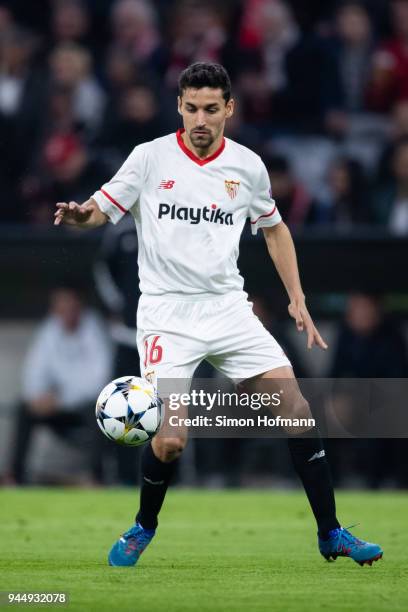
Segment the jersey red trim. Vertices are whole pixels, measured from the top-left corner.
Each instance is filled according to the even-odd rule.
[[[182,150],[189,158],[200,166],[203,166],[217,158],[223,151],[225,147],[225,138],[223,138],[220,147],[210,156],[204,159],[202,159],[195,155],[185,144],[181,135],[185,132],[185,128],[181,128],[176,132],[177,140],[178,144]]]
[[[128,211],[122,206],[112,197],[103,189],[101,188],[100,190],[105,197],[110,200],[110,202],[116,206],[118,209],[124,213],[125,213]]]
[[[256,223],[262,218],[264,218],[272,216],[276,210],[276,204],[270,213],[260,215],[255,221],[250,221],[251,224],[255,224]]]

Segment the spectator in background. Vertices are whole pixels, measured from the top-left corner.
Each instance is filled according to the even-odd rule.
[[[242,9],[238,34],[238,44],[241,49],[256,49],[261,45],[262,39],[261,33],[262,29],[262,21],[264,14],[265,6],[274,4],[274,0],[243,0],[242,5]]]
[[[221,63],[222,59],[222,53],[227,37],[224,9],[218,4],[200,2],[196,0],[182,0],[177,3],[170,26],[170,38],[168,67],[165,76],[167,86],[172,89],[176,88],[179,74],[189,65],[198,61],[209,61]]]
[[[263,144],[262,137],[259,130],[245,122],[243,118],[243,106],[242,102],[238,96],[234,95],[234,99],[235,103],[234,108],[234,112],[232,116],[226,124],[225,129],[225,136],[251,149],[256,152],[261,152]]]
[[[74,43],[63,43],[55,48],[50,55],[50,86],[51,92],[54,87],[64,88],[72,93],[74,117],[77,123],[81,126],[85,133],[92,134],[97,130],[101,123],[105,102],[105,94],[92,72],[92,59],[88,50]]]
[[[113,4],[111,18],[113,37],[113,45],[123,50],[139,67],[143,72],[163,75],[165,57],[161,41],[161,37],[158,26],[158,18],[153,4],[145,0],[118,0]]]
[[[91,192],[105,181],[108,172],[103,163],[91,157],[89,151],[77,135],[70,133],[61,134],[57,133],[49,137],[45,143],[41,156],[41,167],[42,171],[39,177],[35,175],[26,177],[24,199],[31,223],[46,225],[52,223],[52,210],[57,201],[85,201]]]
[[[384,146],[383,149],[378,166],[377,177],[378,181],[383,183],[391,179],[392,175],[392,161],[395,149],[402,140],[408,137],[408,99],[406,100],[401,100],[394,105],[391,115],[391,126],[390,137]]]
[[[111,46],[106,57],[105,68],[105,75],[107,88],[113,102],[116,96],[136,82],[137,80],[141,80],[141,75],[137,65],[128,53],[120,47]]]
[[[397,101],[408,100],[408,0],[391,0],[391,9],[393,33],[390,39],[381,45],[375,53],[368,100],[370,109],[379,112],[388,112]]]
[[[333,362],[329,376],[335,378],[406,378],[408,374],[408,355],[406,341],[397,324],[385,317],[382,299],[377,296],[362,294],[353,294],[348,298],[344,323],[340,329],[334,354]],[[408,481],[405,457],[407,449],[406,440],[381,439],[377,440],[340,440],[330,439],[330,446],[334,476],[336,480],[340,472],[344,477],[364,467],[369,486],[378,487],[386,477],[392,478],[397,484],[406,486]]]
[[[268,171],[271,183],[272,192],[272,196],[278,203],[280,212],[284,221],[288,224],[291,229],[300,228],[305,225],[315,223],[320,220],[321,208],[321,204],[310,195],[305,188],[294,176],[291,170],[289,162],[285,157],[278,155],[274,155],[269,157],[264,157],[264,161]]]
[[[97,143],[99,147],[110,150],[117,154],[120,160],[124,160],[135,146],[161,136],[165,133],[165,129],[159,107],[157,96],[153,89],[147,85],[141,84],[134,84],[121,92],[116,112],[111,108],[110,113],[105,116],[100,136]]]
[[[54,46],[61,44],[72,42],[91,48],[92,46],[90,22],[90,17],[87,6],[82,0],[53,0],[51,7],[51,32]]]
[[[337,229],[344,230],[350,230],[354,226],[358,224],[369,223],[371,219],[370,215],[369,198],[367,182],[363,168],[359,162],[355,160],[346,158],[339,158],[330,167],[328,176],[329,200],[326,207],[320,209],[321,215],[319,221],[325,223],[329,223],[335,225]]]
[[[5,6],[0,6],[0,36],[2,36],[8,31],[10,30],[15,26],[13,16],[9,8]]]
[[[77,121],[75,115],[74,102],[72,89],[62,86],[55,86],[49,94],[48,102],[48,106],[43,132],[45,139],[51,134],[58,133],[80,132],[80,126]]]
[[[20,212],[24,217],[25,222],[49,224],[49,207],[47,203],[49,199],[47,193],[51,178],[48,174],[48,168],[45,164],[44,155],[44,143],[54,134],[75,134],[77,126],[75,121],[71,91],[63,87],[56,87],[49,94],[44,114],[38,121],[39,135],[38,142],[31,145],[32,160],[28,167],[24,169],[21,178],[17,184],[18,192],[16,199]]]
[[[101,128],[94,141],[95,146],[105,157],[107,161],[114,168],[122,161],[137,144],[164,134],[166,130],[168,109],[163,101],[165,93],[160,89],[159,84],[152,74],[145,72],[131,57],[124,49],[116,46],[110,48],[105,65],[105,73],[108,99],[104,114]],[[160,90],[160,105],[158,93]]]
[[[30,61],[32,57],[35,43],[34,39],[29,33],[17,28],[13,28],[2,33],[0,37],[0,110],[3,115],[11,119],[16,116],[25,102],[24,97],[28,95],[26,89],[29,82],[30,76]]]
[[[354,294],[349,297],[347,304],[344,323],[339,333],[332,367],[330,376],[334,378],[338,377],[347,378],[402,378],[408,375],[407,347],[402,333],[393,321],[386,319],[381,298],[376,296],[361,294]]]
[[[338,73],[334,56],[325,40],[311,31],[302,34],[287,4],[281,0],[264,0],[255,4],[259,15],[256,21],[257,36],[249,42],[241,37],[240,47],[236,62],[237,70],[236,75],[238,85],[246,103],[246,121],[255,122],[274,131],[290,133],[297,132],[320,133],[324,128],[327,113],[337,108],[340,88]],[[246,28],[244,16],[242,27]]]
[[[345,111],[356,112],[365,110],[365,94],[371,67],[373,48],[373,34],[370,16],[365,5],[357,0],[349,0],[339,7],[336,17],[337,52]]]
[[[9,480],[20,484],[26,482],[26,459],[33,430],[38,426],[45,426],[62,438],[80,443],[82,448],[86,447],[91,459],[91,464],[94,480],[101,480],[100,434],[95,427],[94,416],[94,408],[95,398],[111,378],[112,357],[110,344],[101,322],[96,315],[85,307],[77,289],[68,286],[55,289],[52,293],[50,303],[50,312],[38,331],[25,359],[22,375],[22,401],[17,416],[15,441],[12,447],[13,458]],[[81,434],[85,432],[85,440]]]
[[[273,112],[277,110],[274,103],[277,96],[284,91],[288,84],[288,80],[286,60],[287,53],[295,46],[299,39],[300,33],[287,4],[279,0],[251,0],[245,4],[238,36],[239,44],[237,60],[233,72],[237,79],[238,88],[243,99],[245,119],[253,123],[268,120]]]
[[[372,26],[369,13],[364,3],[358,0],[347,0],[338,9],[335,22],[335,35],[332,46],[337,63],[337,68],[339,75],[340,92],[338,109],[334,109],[326,116],[326,128],[332,133],[342,135],[348,128],[348,114],[365,111],[367,87],[371,71],[373,48],[373,37]]]
[[[32,152],[39,140],[40,124],[40,118],[43,111],[45,98],[44,90],[40,75],[32,67],[32,59],[35,48],[35,40],[30,33],[14,27],[7,29],[7,21],[4,31],[0,33],[0,155],[2,162],[0,169],[0,179],[3,201],[9,203],[18,201],[18,195],[17,190],[19,177],[31,160]],[[3,213],[8,221],[22,221],[21,207],[15,205],[7,206]]]
[[[408,137],[404,137],[395,147],[391,162],[391,170],[390,177],[376,187],[373,198],[373,214],[376,222],[386,227],[392,232],[398,235],[408,235]]]

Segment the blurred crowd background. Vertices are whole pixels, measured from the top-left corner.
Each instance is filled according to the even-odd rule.
[[[55,200],[84,200],[95,187],[109,177],[135,145],[178,128],[175,100],[179,72],[193,61],[208,60],[223,63],[231,74],[238,110],[228,129],[229,135],[263,154],[273,181],[275,195],[288,222],[293,228],[319,224],[346,227],[357,224],[381,225],[398,234],[408,234],[408,2],[401,0],[342,1],[227,0],[220,2],[188,0],[42,0],[39,4],[14,0],[0,3],[0,115],[1,157],[0,184],[4,200],[14,204],[2,207],[1,222],[49,226]]]
[[[123,451],[105,443],[89,416],[98,391],[112,376],[138,372],[138,359],[134,346],[135,313],[138,297],[136,273],[137,240],[131,218],[91,236],[52,227],[55,201],[84,201],[113,174],[135,145],[176,130],[181,123],[176,108],[178,73],[195,60],[221,62],[231,75],[237,108],[226,135],[261,154],[270,174],[273,192],[283,218],[299,240],[320,249],[314,259],[329,267],[327,244],[340,239],[345,258],[352,256],[354,266],[348,266],[346,281],[319,284],[320,268],[315,267],[311,298],[331,347],[327,356],[309,354],[270,294],[259,289],[265,270],[254,263],[249,279],[256,312],[289,353],[298,376],[371,377],[407,377],[407,298],[405,262],[408,232],[408,0],[223,0],[43,0],[39,2],[0,1],[0,239],[3,244],[0,265],[6,274],[0,306],[0,378],[3,390],[0,406],[1,435],[0,472],[5,482],[77,482],[85,466],[91,483],[137,483],[137,451]],[[200,440],[191,445],[179,482],[229,485],[274,484],[293,487],[294,480],[282,441]],[[407,486],[406,439],[390,440],[329,441],[336,483],[345,486]],[[375,293],[364,291],[370,264],[359,267],[359,248],[375,248],[385,267],[394,245],[401,249],[389,262],[390,278],[379,278]],[[325,237],[326,247],[313,242],[315,236]],[[38,276],[26,272],[36,260]],[[364,236],[364,245],[356,244],[356,236]],[[204,365],[201,375],[214,375]],[[15,310],[9,298],[16,294]],[[391,277],[400,279],[394,288]]]

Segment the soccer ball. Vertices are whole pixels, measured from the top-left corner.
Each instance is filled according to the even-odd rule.
[[[158,397],[155,387],[143,379],[132,376],[124,376],[111,381],[101,392],[96,403],[96,418],[99,428],[109,439],[126,446],[138,446],[152,439],[160,428],[163,414],[163,401]]]

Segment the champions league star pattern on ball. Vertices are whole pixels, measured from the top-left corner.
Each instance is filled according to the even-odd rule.
[[[155,388],[145,380],[137,377],[125,376],[111,382],[101,391],[96,404],[96,417],[98,425],[103,433],[110,439],[121,444],[131,446],[138,446],[150,440],[159,431],[162,420],[163,403],[157,395]]]

